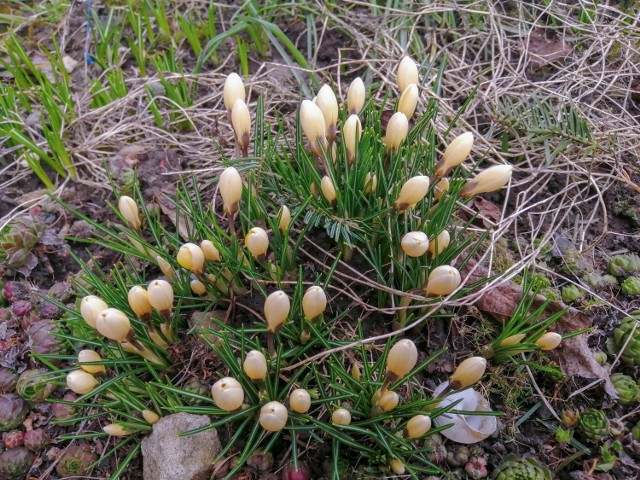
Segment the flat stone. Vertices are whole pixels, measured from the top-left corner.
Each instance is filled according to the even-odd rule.
[[[194,435],[178,436],[183,432],[199,428],[211,423],[208,416],[183,413],[179,413],[163,417],[153,426],[153,431],[142,443],[143,467],[143,480],[203,480],[208,478],[215,457],[222,448],[216,430],[212,428]]]

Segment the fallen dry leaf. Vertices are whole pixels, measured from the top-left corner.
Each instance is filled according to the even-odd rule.
[[[542,67],[557,60],[564,58],[572,51],[572,47],[562,39],[553,38],[553,39],[548,38],[543,30],[535,30],[531,32],[528,41],[527,50],[529,54],[531,64],[536,67]]]

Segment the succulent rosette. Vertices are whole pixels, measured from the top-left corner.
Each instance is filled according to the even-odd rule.
[[[621,359],[624,364],[629,365],[640,365],[640,311],[635,311],[629,316],[624,318],[620,325],[614,330],[613,339],[614,350],[616,354],[621,352]]]
[[[5,394],[0,396],[0,432],[4,432],[12,430],[21,424],[27,416],[29,409],[27,402],[15,394]]]
[[[35,455],[27,449],[23,447],[17,447],[15,448],[11,448],[0,454],[0,477],[4,480],[20,480],[26,477],[35,459]]]
[[[551,472],[533,458],[524,458],[514,455],[508,455],[493,473],[492,480],[552,480]]]
[[[611,380],[619,396],[620,403],[625,404],[640,400],[640,387],[632,377],[619,373],[611,375]]]
[[[587,438],[596,441],[600,441],[610,433],[610,423],[603,410],[591,409],[581,413],[578,425],[580,432]]]

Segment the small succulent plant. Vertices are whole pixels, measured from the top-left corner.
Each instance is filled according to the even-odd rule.
[[[633,440],[640,442],[640,419],[631,429],[631,433]]]
[[[464,469],[470,479],[479,480],[486,478],[488,476],[487,463],[487,459],[483,456],[472,456],[466,464],[465,463]]]
[[[622,362],[627,365],[640,365],[640,311],[635,311],[629,316],[624,318],[620,325],[614,331],[612,341],[614,353],[619,353],[622,349],[621,358]]]
[[[604,352],[600,350],[594,350],[593,352],[593,356],[596,361],[599,365],[603,366],[607,363],[608,359],[607,354]]]
[[[8,267],[18,269],[26,265],[35,266],[35,257],[32,253],[32,249],[37,245],[45,231],[46,227],[43,221],[38,218],[29,215],[27,216],[18,217],[7,226],[4,232],[0,234],[0,257]]]
[[[32,353],[45,355],[46,354],[57,354],[61,352],[62,345],[60,341],[54,334],[57,330],[57,328],[54,323],[49,320],[42,320],[33,324],[28,328],[27,332],[31,346]]]
[[[583,436],[594,441],[600,441],[610,433],[610,423],[603,410],[591,409],[581,413],[578,425],[579,429]]]
[[[629,376],[620,373],[616,373],[611,376],[611,381],[618,392],[620,403],[625,404],[640,400],[640,388],[633,378]]]
[[[640,257],[633,254],[629,254],[625,255],[617,255],[611,258],[608,264],[608,270],[611,275],[618,277],[640,272]]]
[[[192,393],[206,397],[209,396],[209,390],[206,386],[202,384],[198,378],[194,377],[186,382],[182,388],[187,392]],[[197,405],[203,403],[198,399],[191,397],[185,397],[185,401],[191,404]]]
[[[270,452],[266,452],[262,449],[256,449],[249,457],[247,460],[247,465],[255,470],[259,472],[268,472],[272,469],[274,460],[273,459],[273,454]]]
[[[61,477],[74,476],[85,477],[89,471],[90,466],[96,461],[98,460],[98,456],[92,452],[90,446],[85,443],[78,445],[71,445],[67,447],[56,466],[56,471]]]
[[[26,402],[18,396],[14,394],[5,394],[0,396],[0,432],[6,432],[14,429],[22,423],[30,410]]]
[[[636,277],[628,277],[622,282],[621,287],[622,292],[626,295],[631,296],[636,296],[640,295],[640,278]]]
[[[5,283],[2,291],[3,295],[7,302],[11,304],[19,300],[30,300],[31,295],[26,285],[20,282],[14,281],[10,281]]]
[[[61,420],[72,418],[76,414],[77,410],[75,406],[65,403],[52,403],[52,412],[55,418]],[[64,395],[63,400],[67,402],[73,402],[78,398],[73,392],[69,392]]]
[[[557,442],[561,444],[565,444],[572,440],[573,436],[573,430],[570,430],[560,427],[556,430],[555,434],[555,438]]]
[[[7,432],[3,433],[2,438],[3,443],[6,448],[13,448],[21,446],[24,444],[24,433],[19,430],[14,430]]]
[[[594,289],[601,288],[608,286],[618,285],[617,279],[612,275],[603,275],[599,273],[590,273],[583,276],[582,280],[589,286]]]
[[[471,456],[471,452],[469,448],[465,445],[457,445],[452,448],[448,450],[446,456],[446,460],[447,464],[453,467],[463,467],[469,460]]]
[[[49,444],[50,440],[50,436],[45,429],[38,429],[28,430],[24,435],[24,446],[30,450],[34,452],[38,452],[42,450]]]
[[[46,400],[51,394],[55,387],[52,383],[48,383],[51,379],[51,374],[47,375],[47,370],[43,369],[35,369],[31,370],[26,370],[21,374],[16,386],[16,391],[19,396],[30,402],[38,403]]]
[[[11,448],[0,454],[0,477],[4,480],[20,480],[25,478],[35,459],[35,455],[27,449],[23,447],[17,447],[15,448]]]
[[[552,480],[551,472],[533,458],[524,458],[514,455],[508,455],[493,473],[492,480]]]
[[[18,375],[16,371],[5,367],[0,367],[0,392],[6,393],[10,393],[14,391],[18,379]]]
[[[567,285],[562,288],[561,293],[562,301],[565,303],[572,303],[579,299],[584,295],[584,291],[575,285]]]

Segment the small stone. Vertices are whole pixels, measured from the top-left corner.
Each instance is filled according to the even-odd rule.
[[[221,449],[221,445],[216,430],[212,428],[196,434],[180,437],[181,433],[205,426],[211,423],[208,416],[179,413],[161,418],[159,422],[153,425],[153,431],[142,443],[143,465],[143,479],[148,480],[203,480],[207,478],[212,467],[212,462]]]

